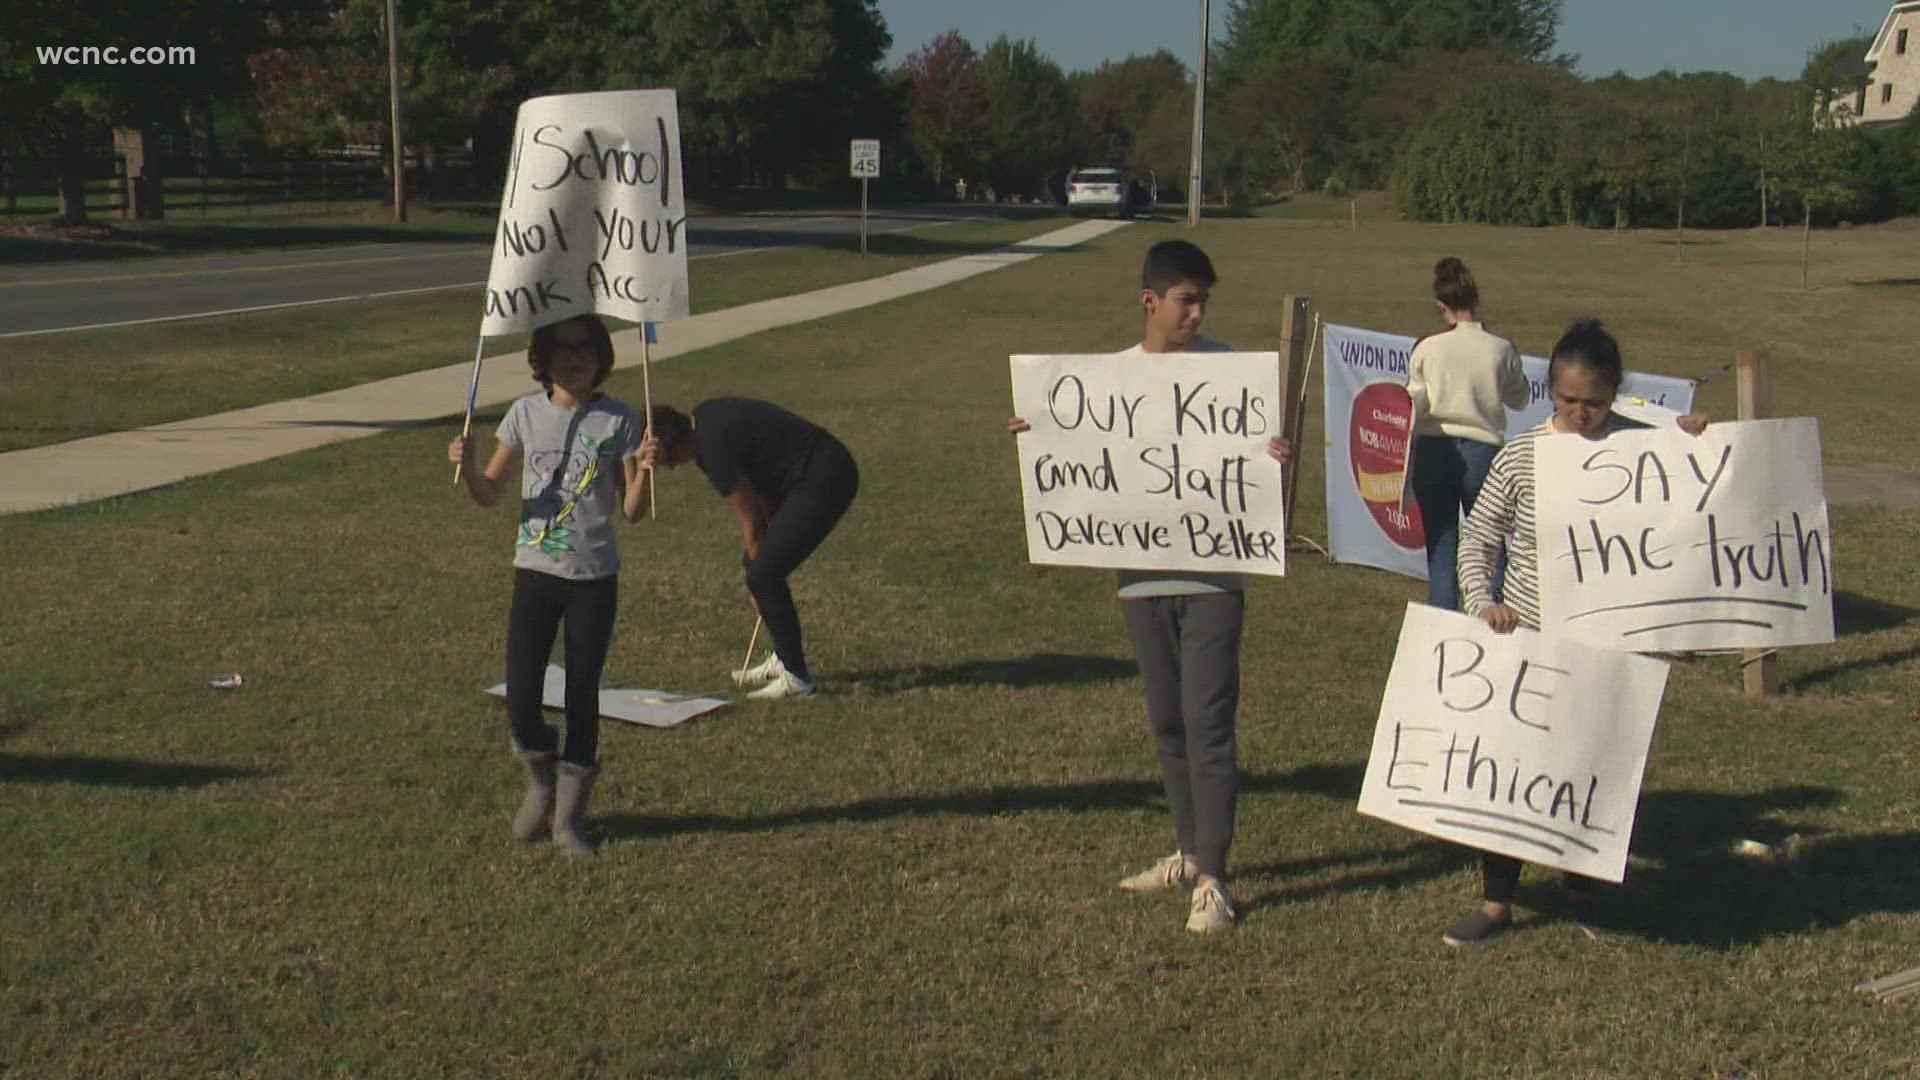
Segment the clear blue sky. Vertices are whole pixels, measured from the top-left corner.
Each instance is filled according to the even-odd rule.
[[[1665,69],[1726,71],[1751,79],[1769,76],[1798,77],[1809,50],[1823,41],[1879,29],[1891,0],[1566,0],[1558,48],[1580,55],[1579,71],[1592,77],[1623,70],[1636,77]],[[942,31],[956,28],[979,48],[1003,33],[1016,39],[1029,38],[1068,71],[1096,67],[1100,62],[1165,47],[1191,64],[1198,38],[1199,0],[878,0],[895,42],[887,60],[892,65]],[[1228,0],[1211,0],[1215,39],[1223,33]]]

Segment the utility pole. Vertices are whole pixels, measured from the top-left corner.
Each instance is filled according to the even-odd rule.
[[[1204,137],[1204,124],[1210,27],[1210,0],[1200,0],[1200,40],[1195,72],[1195,94],[1190,171],[1188,187],[1188,224],[1193,227],[1199,223],[1201,214],[1202,180],[1202,156]]]
[[[407,219],[404,159],[404,136],[403,132],[398,11],[397,0],[386,0],[386,9],[391,111],[394,220],[404,223]]]

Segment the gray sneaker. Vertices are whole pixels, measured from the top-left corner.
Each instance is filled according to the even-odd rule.
[[[1197,877],[1197,872],[1179,851],[1158,861],[1147,869],[1124,878],[1119,883],[1120,888],[1127,891],[1140,893],[1166,891],[1192,885]]]
[[[1195,889],[1192,896],[1186,930],[1197,933],[1210,933],[1228,930],[1233,927],[1237,916],[1232,903],[1232,898],[1225,885],[1216,880],[1210,880]]]
[[[762,686],[774,680],[786,671],[776,654],[770,654],[759,663],[745,669],[730,671],[730,677],[736,686],[743,688],[754,688]]]
[[[749,700],[770,701],[813,697],[817,691],[817,684],[800,677],[782,667],[772,679],[759,689],[750,692],[746,695]]]

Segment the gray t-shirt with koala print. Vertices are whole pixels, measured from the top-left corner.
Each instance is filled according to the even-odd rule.
[[[522,504],[513,565],[572,580],[600,579],[618,573],[619,561],[614,522],[624,498],[624,459],[638,453],[640,429],[635,413],[622,402],[601,394],[577,410],[555,405],[543,390],[514,401],[496,432],[500,443],[517,451],[522,459]]]

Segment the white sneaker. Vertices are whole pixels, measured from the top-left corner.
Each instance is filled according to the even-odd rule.
[[[1156,862],[1152,867],[1122,879],[1118,884],[1121,889],[1133,892],[1158,892],[1191,885],[1198,874],[1179,851]]]
[[[745,669],[731,671],[730,675],[735,685],[742,688],[762,686],[774,680],[777,675],[784,674],[786,670],[776,654],[770,653],[761,663]]]
[[[764,686],[747,694],[749,700],[769,701],[811,697],[817,693],[817,684],[801,678],[782,668],[773,679]]]
[[[1232,899],[1225,886],[1217,881],[1210,881],[1193,890],[1189,916],[1186,925],[1187,930],[1198,933],[1209,933],[1227,930],[1233,927],[1236,916],[1232,904]]]

